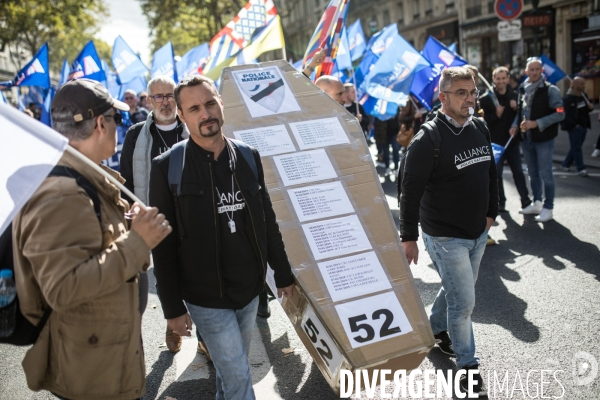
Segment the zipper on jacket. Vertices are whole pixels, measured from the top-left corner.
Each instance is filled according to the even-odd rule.
[[[255,240],[259,253],[261,260],[261,264],[263,271],[263,282],[266,282],[266,269],[265,264],[261,250],[258,241],[254,223],[251,210],[249,208],[249,203],[247,202],[240,185],[237,179],[235,172],[233,174],[235,181],[239,188],[243,198],[249,210],[249,213],[254,234]]]
[[[212,162],[209,162],[209,167],[211,178],[211,190],[213,206],[214,222],[215,231],[216,247],[216,251],[217,269],[219,284],[220,293],[220,297],[223,298],[222,285],[220,270],[219,237],[219,233],[217,227],[217,218],[215,198],[213,174],[212,166]]]

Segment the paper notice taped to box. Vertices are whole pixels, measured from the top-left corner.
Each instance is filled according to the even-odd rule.
[[[283,78],[278,67],[272,66],[263,68],[251,69],[240,71],[232,71],[232,73],[250,113],[253,118],[296,111],[300,111],[301,109],[296,100],[294,95]]]
[[[333,302],[337,302],[346,299],[380,291],[391,289],[391,285],[381,265],[377,256],[374,252],[368,252],[360,254],[318,263],[321,274],[323,277]]]
[[[408,319],[394,292],[389,292],[342,304],[335,305],[336,309],[351,345],[354,348],[360,347],[412,332],[412,328]]]
[[[285,155],[272,157],[275,163],[279,174],[283,182],[284,186],[288,186],[329,179],[338,177],[325,150],[320,149],[318,150],[308,151]]]
[[[308,304],[303,316],[301,326],[308,336],[311,343],[327,367],[332,377],[335,377],[337,372],[341,366],[343,358],[327,331],[321,323],[311,306]]]
[[[288,194],[300,221],[303,222],[316,219],[326,218],[338,215],[352,213],[355,211],[341,182],[333,182],[322,184],[302,187],[288,190]]]
[[[267,156],[297,151],[286,129],[285,125],[276,125],[274,126],[264,127],[239,131],[234,131],[233,133],[236,138],[257,149],[262,157]]]
[[[359,219],[355,214],[350,216],[315,222],[302,225],[304,232],[313,254],[315,260],[319,260],[371,249],[372,248],[369,240]]]
[[[338,118],[335,117],[306,121],[291,123],[289,124],[299,146],[302,150],[349,143],[349,139],[342,126]]]

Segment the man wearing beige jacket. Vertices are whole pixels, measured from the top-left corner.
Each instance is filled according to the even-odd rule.
[[[23,366],[29,388],[36,391],[46,389],[62,399],[77,400],[137,400],[145,393],[145,370],[142,343],[138,280],[139,274],[149,268],[149,251],[173,230],[164,217],[153,207],[134,215],[130,230],[124,214],[130,210],[129,204],[121,198],[119,189],[80,160],[66,153],[58,164],[74,170],[88,180],[95,189],[100,201],[100,217],[97,216],[87,192],[71,177],[48,177],[13,221],[13,242],[18,293],[22,312],[31,323],[37,324],[46,309],[51,308],[52,312],[37,341],[24,357]],[[100,83],[85,79],[68,82],[57,91],[51,111],[55,129],[68,138],[71,145],[117,179],[122,179],[118,173],[100,164],[116,151],[116,129],[121,120],[118,110],[129,110],[127,105],[112,98]]]

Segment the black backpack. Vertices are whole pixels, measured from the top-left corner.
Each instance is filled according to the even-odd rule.
[[[434,159],[434,165],[432,173],[432,176],[435,176],[435,171],[439,164],[440,149],[442,141],[442,137],[436,124],[437,118],[437,114],[434,118],[422,124],[421,129],[424,133],[422,134],[428,134],[433,143],[434,149],[433,153]],[[406,157],[411,146],[418,134],[413,139],[407,148],[401,160],[397,176],[397,195],[398,205],[400,208],[400,200],[405,162]],[[491,144],[491,138],[486,132],[486,128],[485,123],[478,118],[471,118],[471,123],[474,124],[475,128],[481,132]]]
[[[179,236],[179,241],[185,237],[185,233],[178,199],[181,192],[181,183],[185,159],[185,155],[188,139],[186,139],[172,146],[169,157],[168,183],[174,203],[176,216],[177,228]],[[254,178],[258,183],[258,170],[251,147],[241,141],[233,139],[226,139],[226,145],[230,145],[227,142],[231,142],[234,148],[238,149],[249,166],[253,173]]]
[[[46,308],[37,326],[28,321],[19,309],[18,294],[10,305],[0,308],[0,321],[10,317],[14,314],[15,322],[11,333],[7,336],[0,336],[0,343],[10,344],[20,346],[27,346],[35,343],[41,331],[45,325],[52,311],[50,307]],[[79,186],[83,188],[92,201],[95,213],[100,222],[100,200],[96,188],[82,175],[74,169],[64,166],[55,166],[48,176],[57,176],[74,178]],[[13,271],[13,277],[15,277],[12,238],[12,222],[0,237],[0,269],[7,269]]]

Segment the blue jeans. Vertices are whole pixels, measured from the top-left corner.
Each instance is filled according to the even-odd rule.
[[[552,171],[552,157],[554,145],[554,139],[542,142],[532,142],[529,137],[525,137],[522,143],[523,154],[527,165],[534,202],[535,201],[542,201],[542,181],[545,198],[543,207],[552,211],[553,207],[555,194],[555,183]]]
[[[570,149],[565,159],[562,164],[563,167],[568,168],[575,162],[578,172],[587,168],[584,163],[582,147],[586,137],[587,129],[581,126],[578,126],[570,131],[569,130]]]
[[[524,208],[531,204],[531,200],[529,198],[529,194],[522,166],[521,157],[518,145],[508,146],[497,164],[498,178],[499,200],[499,205],[505,208],[506,200],[502,177],[504,165],[504,160],[506,160],[511,169],[516,188],[520,196],[521,203],[521,207]]]
[[[216,400],[254,400],[255,396],[252,385],[248,359],[248,354],[259,301],[258,295],[247,306],[240,310],[206,308],[186,303],[191,318],[196,327],[200,332],[209,351],[216,370],[216,383],[217,387]]]
[[[396,140],[396,135],[388,135],[386,144],[383,148],[383,161],[386,168],[390,168],[390,145],[392,148],[392,156],[396,171],[399,167],[399,162],[400,158],[399,154],[400,148],[400,144]]]
[[[475,356],[475,344],[472,326],[471,315],[475,305],[475,283],[477,279],[480,264],[486,245],[487,231],[485,231],[476,240],[445,237],[433,237],[423,232],[423,239],[427,250],[442,280],[442,286],[436,297],[431,311],[430,322],[433,333],[437,334],[443,331],[448,331],[453,344],[453,349],[456,355],[456,364],[459,369],[479,363],[479,359]]]

